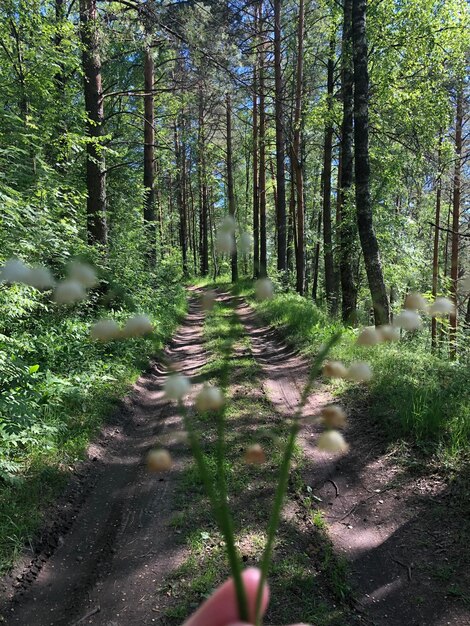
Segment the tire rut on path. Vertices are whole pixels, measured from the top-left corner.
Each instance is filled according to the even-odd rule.
[[[170,435],[181,429],[181,420],[173,406],[164,399],[162,388],[167,372],[160,364],[153,364],[149,372],[139,379],[127,400],[127,419],[121,428],[117,428],[105,451],[95,444],[90,447],[101,459],[96,470],[96,483],[75,515],[70,531],[58,537],[58,547],[50,558],[40,560],[42,566],[32,579],[27,571],[21,579],[32,582],[21,585],[4,613],[7,625],[69,626],[80,623],[112,626],[154,624],[156,613],[156,590],[164,577],[182,562],[185,556],[184,549],[175,545],[174,532],[170,525],[172,515],[177,507],[172,494],[180,472],[188,457],[187,448]],[[176,369],[197,380],[198,372],[207,360],[202,337],[203,314],[193,298],[190,303],[189,313],[164,354]],[[148,474],[144,461],[146,452],[163,436],[168,436],[174,464],[171,472],[162,475]]]
[[[344,555],[351,564],[352,583],[357,592],[358,608],[378,626],[470,626],[470,613],[463,603],[453,602],[430,574],[429,569],[435,557],[436,528],[429,520],[429,508],[436,499],[443,497],[443,481],[411,479],[387,454],[383,437],[371,426],[365,413],[351,411],[344,435],[351,447],[349,453],[339,457],[321,453],[314,446],[321,427],[313,425],[301,430],[300,441],[308,462],[303,473],[306,484],[311,486],[328,523],[330,536],[337,552]],[[287,415],[294,415],[308,370],[308,362],[281,340],[278,331],[262,324],[246,300],[234,299],[236,310],[250,337],[253,355],[263,368],[265,392],[278,411]],[[320,384],[312,394],[304,411],[304,415],[316,415],[325,404],[334,401],[326,388]],[[437,531],[437,538],[443,540],[446,531]],[[445,555],[438,556],[445,563]]]

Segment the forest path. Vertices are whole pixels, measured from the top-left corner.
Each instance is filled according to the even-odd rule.
[[[159,590],[187,556],[185,545],[176,541],[172,518],[179,508],[175,495],[180,475],[190,457],[187,448],[171,437],[182,425],[174,406],[164,399],[162,389],[167,372],[161,365],[153,364],[137,383],[132,394],[127,398],[124,414],[105,429],[103,437],[90,447],[88,468],[84,470],[85,491],[81,502],[72,488],[70,501],[60,502],[53,522],[52,540],[22,573],[16,584],[15,598],[4,615],[6,625],[71,626],[85,624],[105,626],[148,625],[160,622],[165,599]],[[314,425],[302,431],[301,441],[306,457],[301,477],[320,501],[334,546],[352,565],[352,576],[365,621],[381,626],[470,626],[465,577],[453,596],[446,594],[445,576],[449,581],[468,556],[468,550],[462,552],[458,568],[458,550],[466,538],[456,541],[456,534],[461,526],[452,506],[452,495],[439,479],[411,477],[387,455],[381,434],[369,424],[366,413],[352,412],[345,435],[352,448],[348,455],[332,458],[313,447],[318,431]],[[296,406],[308,366],[307,361],[284,343],[277,332],[261,324],[245,301],[223,294],[232,303],[250,338],[252,354],[261,366],[263,387],[277,413],[291,415]],[[193,297],[187,317],[166,351],[166,358],[195,382],[192,392],[196,394],[201,381],[200,372],[208,360],[203,337],[204,315]],[[165,436],[175,462],[173,471],[160,477],[147,473],[143,460],[148,449]],[[326,388],[318,385],[305,411],[312,415],[333,399]],[[430,502],[441,506],[447,516],[445,525],[434,514]]]
[[[126,416],[103,440],[90,447],[89,454],[95,461],[86,473],[96,474],[90,495],[73,508],[72,519],[63,523],[63,537],[56,521],[55,530],[59,532],[58,547],[49,559],[42,553],[22,572],[14,600],[4,617],[6,624],[35,624],[39,626],[71,626],[75,624],[97,624],[109,626],[133,624],[145,625],[155,623],[155,590],[167,574],[178,566],[185,557],[184,548],[175,546],[171,519],[176,505],[173,495],[179,473],[189,454],[186,447],[172,439],[172,433],[181,430],[181,421],[173,405],[164,398],[162,388],[167,372],[157,364],[153,364],[148,372],[140,377],[127,399]],[[195,298],[190,301],[189,313],[165,353],[166,358],[180,371],[191,377],[195,384],[191,393],[197,393],[198,373],[206,361],[202,332],[204,316]],[[171,472],[161,475],[150,474],[145,467],[145,454],[162,436],[167,437],[175,464]]]
[[[327,521],[329,534],[338,553],[344,555],[351,565],[353,585],[357,593],[359,609],[378,626],[470,626],[470,613],[465,596],[465,585],[456,588],[455,598],[446,593],[445,577],[452,577],[451,568],[464,569],[469,553],[451,555],[452,546],[462,544],[462,530],[458,520],[448,520],[445,527],[439,523],[440,508],[452,505],[454,496],[438,477],[415,477],[393,461],[386,451],[386,445],[377,427],[370,424],[367,413],[350,410],[345,436],[351,447],[349,453],[339,457],[326,454],[316,450],[314,443],[320,430],[319,426],[311,425],[301,432],[301,442],[307,461],[303,470],[303,481],[312,488]],[[250,337],[253,355],[263,369],[265,391],[278,412],[291,416],[296,409],[308,370],[308,362],[281,340],[279,332],[262,324],[252,309],[240,297],[236,310]],[[324,386],[319,385],[310,398],[304,414],[313,415],[334,399]]]

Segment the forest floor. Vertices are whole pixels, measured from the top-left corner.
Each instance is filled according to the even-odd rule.
[[[90,446],[87,459],[76,468],[74,478],[58,503],[49,512],[31,558],[27,554],[0,588],[4,623],[70,626],[77,624],[125,625],[134,624],[179,624],[228,573],[221,542],[188,450],[178,437],[182,422],[174,406],[165,400],[162,389],[169,363],[193,379],[193,397],[205,380],[221,385],[227,396],[227,473],[239,549],[247,566],[258,563],[286,424],[284,416],[294,412],[308,363],[281,339],[278,333],[262,325],[244,300],[220,290],[215,312],[205,318],[194,295],[186,318],[160,361],[152,363],[97,441]],[[351,626],[359,624],[426,626],[470,625],[469,532],[458,483],[451,487],[439,475],[424,476],[395,461],[376,426],[368,421],[366,408],[351,407],[346,436],[352,448],[347,455],[332,458],[315,450],[316,426],[303,429],[296,455],[270,577],[272,601],[265,623],[279,624],[302,620],[320,626]],[[144,454],[158,442],[169,447],[175,462],[172,471],[162,476],[147,473]],[[261,469],[242,464],[243,450],[251,441],[261,441],[269,460]],[[204,416],[194,419],[210,464],[215,446],[212,424]],[[318,386],[305,409],[310,415],[332,400],[326,387]]]

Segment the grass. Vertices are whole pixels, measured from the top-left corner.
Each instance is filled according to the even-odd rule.
[[[117,403],[148,364],[149,358],[161,349],[186,309],[186,296],[182,287],[174,286],[170,289],[149,284],[134,295],[132,306],[124,303],[111,309],[96,302],[60,310],[47,304],[43,296],[26,287],[14,287],[0,290],[0,300],[4,305],[0,322],[0,364],[4,372],[0,386],[0,573],[7,571],[27,544],[31,543],[42,521],[45,509],[57,496],[66,484],[73,464],[83,456],[87,446],[102,424],[117,408]],[[90,325],[97,317],[108,316],[122,322],[136,311],[146,311],[157,328],[152,337],[98,345],[88,339]]]
[[[249,341],[230,301],[222,301],[206,319],[204,330],[207,348],[211,356],[203,372],[203,378],[224,388],[228,401],[223,413],[226,443],[224,461],[230,507],[233,513],[237,545],[245,566],[258,565],[266,539],[267,519],[272,504],[278,469],[288,430],[288,424],[276,412],[261,390],[260,369],[251,354]],[[269,578],[272,599],[266,623],[290,623],[304,621],[324,626],[351,624],[347,599],[349,595],[344,568],[337,561],[324,531],[313,522],[318,516],[311,507],[312,523],[306,524],[297,513],[306,509],[297,496],[298,490],[306,493],[306,486],[302,484],[299,472],[295,472],[276,543],[272,568]],[[166,623],[178,624],[202,602],[230,573],[221,537],[216,527],[194,465],[185,468],[179,487],[177,501],[184,503],[173,519],[189,556],[167,582],[166,591],[173,596],[161,619]],[[215,417],[209,415],[193,415],[192,420],[202,445],[207,462],[215,474],[217,461],[217,429]],[[263,466],[249,466],[243,462],[243,453],[247,446],[254,442],[262,444],[268,460]],[[295,466],[301,467],[302,456],[298,447],[295,452]]]
[[[391,442],[406,440],[427,457],[433,456],[443,465],[457,463],[465,457],[470,441],[470,365],[466,362],[454,362],[430,352],[430,339],[426,331],[416,334],[406,333],[398,344],[381,345],[368,348],[355,345],[355,332],[349,328],[343,330],[343,338],[340,344],[333,349],[332,357],[342,360],[347,364],[355,360],[365,360],[371,363],[374,373],[373,380],[366,386],[349,385],[343,382],[332,383],[333,391],[347,402],[366,402],[370,416],[383,427],[383,431]],[[339,322],[330,319],[313,302],[294,293],[279,293],[271,301],[255,302],[251,283],[242,281],[235,288],[235,292],[246,297],[265,321],[274,327],[278,327],[289,341],[308,355],[315,354],[323,342],[342,326]]]

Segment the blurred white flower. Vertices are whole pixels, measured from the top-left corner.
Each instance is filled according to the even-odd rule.
[[[260,444],[254,444],[249,446],[245,452],[244,459],[247,464],[258,465],[263,464],[266,460],[266,456],[264,451]]]
[[[442,316],[449,315],[455,313],[455,306],[453,302],[449,299],[444,297],[437,297],[434,302],[429,308],[429,314],[432,316]]]
[[[197,396],[196,401],[196,406],[199,412],[204,412],[212,410],[219,410],[224,404],[224,396],[220,388],[213,386],[208,386],[206,384]]]
[[[220,225],[220,230],[223,232],[228,233],[232,235],[235,233],[236,227],[236,221],[233,216],[229,215],[226,215],[223,219]]]
[[[400,329],[391,325],[386,325],[378,326],[377,331],[380,335],[383,341],[387,342],[400,341]]]
[[[86,298],[86,293],[84,288],[81,283],[77,282],[78,281],[68,279],[58,283],[55,289],[53,297],[54,301],[59,304],[72,304],[77,302]]]
[[[354,382],[367,382],[371,380],[373,375],[371,368],[369,364],[365,362],[352,362],[347,371],[347,379]]]
[[[94,269],[91,265],[84,263],[79,262],[75,262],[70,265],[68,276],[72,279],[80,283],[84,287],[88,289],[95,287],[98,283],[98,279],[96,273]]]
[[[251,253],[253,245],[253,238],[251,234],[247,232],[245,232],[241,234],[240,239],[240,249],[242,253],[243,254],[247,255]]]
[[[28,279],[29,279],[31,270],[21,261],[17,259],[9,259],[5,264],[0,270],[0,282],[13,283],[27,283]]]
[[[151,322],[147,316],[142,315],[138,315],[128,319],[125,324],[122,330],[122,336],[128,338],[140,337],[144,335],[149,334],[153,332],[153,326]]]
[[[49,269],[43,266],[36,266],[31,268],[29,272],[29,276],[25,282],[29,285],[41,290],[45,290],[53,288],[55,284],[55,281]]]
[[[217,251],[221,254],[230,254],[234,252],[235,248],[235,241],[233,236],[231,233],[219,230],[217,234],[216,239],[216,247]]]
[[[420,294],[416,292],[411,292],[406,295],[404,306],[404,308],[408,310],[412,310],[417,311],[415,310],[426,311],[428,308],[428,303],[424,297]]]
[[[420,329],[422,326],[422,322],[421,318],[415,311],[407,310],[405,309],[398,314],[394,316],[393,325],[398,328],[402,328],[408,331],[412,331]]]
[[[271,299],[274,295],[274,286],[272,282],[267,278],[258,279],[255,283],[255,295],[258,300],[266,300]]]
[[[201,299],[201,305],[203,309],[203,310],[208,311],[212,310],[214,306],[216,298],[216,296],[215,292],[211,290],[207,290],[202,294]]]
[[[346,414],[342,407],[338,405],[330,405],[324,407],[321,411],[321,416],[325,425],[329,428],[342,428],[346,423]]]
[[[347,374],[347,369],[343,363],[338,361],[327,361],[323,367],[323,374],[325,377],[336,378],[346,378]]]
[[[189,380],[186,376],[179,374],[171,374],[166,380],[164,386],[164,390],[167,397],[172,400],[180,400],[189,393],[191,388],[191,384]]]
[[[121,331],[119,326],[114,320],[104,319],[95,323],[92,327],[90,331],[90,335],[93,340],[97,341],[106,342],[119,338],[121,335]]]
[[[321,450],[327,452],[333,453],[346,452],[349,447],[345,440],[343,436],[339,431],[333,430],[327,430],[320,435],[317,441],[317,447]]]
[[[381,342],[382,338],[375,326],[370,326],[363,329],[357,338],[356,343],[363,346],[373,346]]]
[[[170,453],[165,449],[161,448],[152,450],[147,454],[147,466],[148,470],[152,472],[159,473],[167,471],[171,469],[172,465],[172,459]]]

